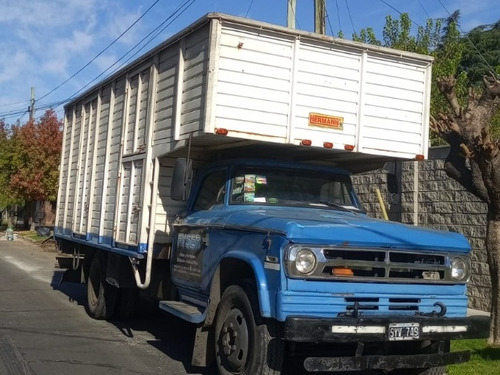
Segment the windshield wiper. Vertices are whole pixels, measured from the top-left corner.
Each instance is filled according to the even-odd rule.
[[[332,208],[339,209],[337,210],[355,213],[362,211],[358,209],[351,209],[337,203],[335,203],[331,201],[326,201],[322,200],[314,203],[317,203],[322,204]]]

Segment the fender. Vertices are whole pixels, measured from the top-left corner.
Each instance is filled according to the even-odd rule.
[[[256,281],[259,304],[259,309],[262,317],[268,318],[272,317],[271,296],[270,296],[267,276],[261,259],[258,258],[256,254],[247,251],[239,250],[232,250],[224,254],[224,255],[220,260],[211,282],[209,311],[207,315],[207,319],[210,325],[215,313],[216,307],[220,299],[220,263],[226,259],[235,259],[240,260],[248,264],[252,270]],[[212,316],[212,309],[214,310]]]

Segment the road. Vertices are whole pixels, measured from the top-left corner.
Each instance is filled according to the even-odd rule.
[[[55,254],[25,240],[7,241],[2,235],[0,244],[0,375],[144,375],[177,374],[211,375],[216,372],[212,369],[201,369],[190,366],[191,349],[194,335],[194,327],[159,310],[155,303],[143,300],[138,318],[125,321],[97,321],[88,317],[84,308],[86,297],[85,286],[71,283],[58,284],[62,273],[55,266]]]

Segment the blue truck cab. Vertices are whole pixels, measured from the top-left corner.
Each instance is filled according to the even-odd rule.
[[[443,374],[445,365],[468,361],[468,352],[450,352],[449,340],[488,336],[489,318],[482,316],[467,317],[466,285],[471,273],[470,246],[462,234],[424,229],[368,217],[355,194],[348,172],[342,169],[304,163],[270,160],[231,159],[200,170],[190,190],[190,163],[183,160],[176,166],[171,197],[182,199],[190,191],[187,207],[175,220],[171,264],[171,277],[177,293],[176,301],[161,301],[160,307],[199,326],[192,362],[202,364],[214,353],[221,374],[279,373],[285,353],[302,358],[306,371],[388,371],[392,374],[426,374]]]

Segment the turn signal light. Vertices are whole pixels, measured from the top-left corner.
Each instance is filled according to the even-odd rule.
[[[324,142],[323,145],[324,148],[328,148],[329,149],[333,148],[333,143],[329,142]]]
[[[334,267],[331,272],[333,276],[354,276],[352,269],[344,267]]]
[[[217,128],[215,131],[216,134],[218,135],[222,135],[226,136],[228,134],[228,130],[224,128]]]
[[[305,139],[301,141],[300,145],[305,146],[310,146],[312,145],[312,141],[310,140]]]

